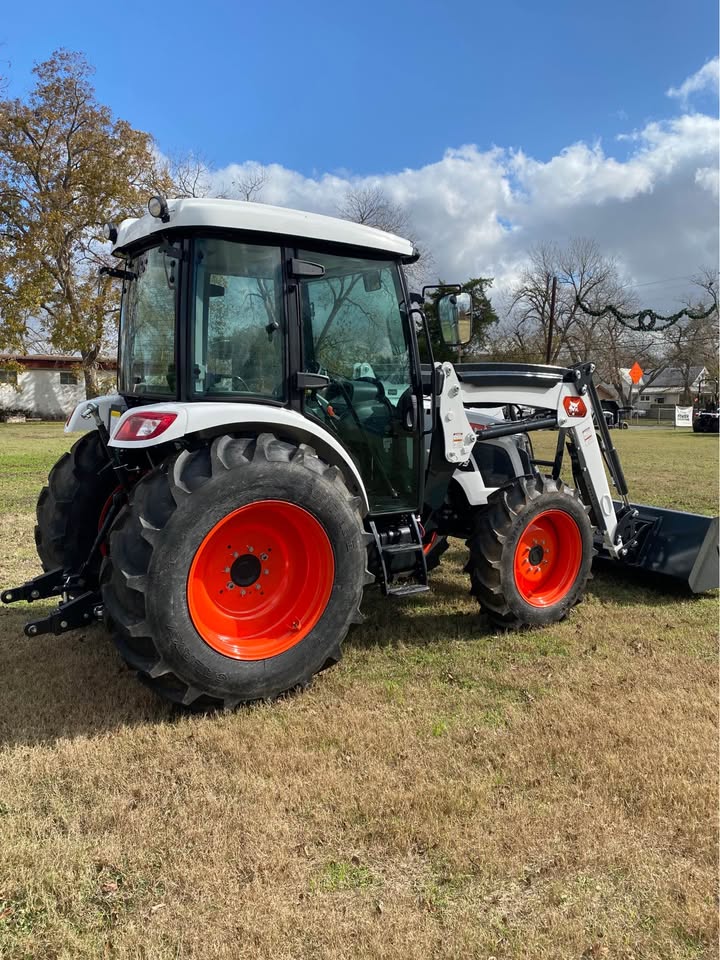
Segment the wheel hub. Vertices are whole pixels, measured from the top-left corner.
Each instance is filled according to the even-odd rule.
[[[542,562],[544,555],[544,551],[542,545],[536,544],[531,547],[528,553],[528,560],[531,565],[537,566]]]
[[[260,578],[262,567],[260,561],[254,554],[247,553],[234,560],[230,570],[230,576],[235,585],[241,587],[247,587],[252,585]]]

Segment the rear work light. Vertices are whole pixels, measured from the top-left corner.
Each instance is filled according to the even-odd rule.
[[[113,437],[114,441],[141,441],[154,439],[167,430],[177,418],[177,414],[168,412],[138,412],[130,415],[121,425]]]

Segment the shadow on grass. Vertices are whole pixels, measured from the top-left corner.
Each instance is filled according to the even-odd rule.
[[[129,726],[172,719],[174,712],[137,681],[118,656],[107,633],[99,626],[71,632],[60,637],[50,636],[28,639],[23,635],[23,625],[30,617],[30,607],[24,605],[0,610],[0,676],[3,682],[0,697],[0,746],[44,743],[65,738],[95,737]],[[36,603],[32,613],[40,615],[44,612]]]
[[[95,626],[59,637],[45,636],[31,640],[24,637],[23,628],[31,609],[25,605],[0,610],[0,673],[3,685],[0,701],[0,745],[36,744],[81,737],[94,738],[125,727],[173,721],[183,712],[168,706],[136,679],[122,662],[103,627]],[[367,591],[363,605],[366,623],[350,633],[345,646],[357,649],[408,647],[427,650],[447,641],[472,642],[497,639],[498,631],[468,595],[468,580],[456,562],[449,562],[441,574],[433,579],[431,593],[400,601],[383,598],[376,587]],[[678,600],[693,596],[670,581],[660,589],[649,589],[634,577],[629,579],[601,569],[590,583],[588,594],[611,606],[632,606],[640,604],[671,609]],[[536,631],[538,656],[547,643],[548,631]],[[526,640],[532,637],[532,630],[523,633]],[[32,612],[42,614],[39,603]]]

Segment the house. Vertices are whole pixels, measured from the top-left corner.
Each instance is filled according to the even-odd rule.
[[[693,366],[689,368],[669,367],[662,370],[656,375],[653,370],[646,370],[637,387],[637,400],[634,399],[633,405],[641,409],[647,410],[657,405],[690,405],[697,394],[701,381],[710,376],[707,368],[703,366]]]
[[[65,420],[76,404],[85,399],[85,387],[79,356],[38,355],[0,355],[0,419],[15,415],[46,420]],[[116,361],[106,360],[99,363],[101,376],[107,377],[114,384],[117,368]]]

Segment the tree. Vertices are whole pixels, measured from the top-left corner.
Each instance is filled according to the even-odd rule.
[[[171,185],[166,169],[158,169],[151,136],[114,117],[109,108],[97,102],[91,81],[92,70],[82,54],[60,50],[34,68],[36,83],[26,100],[4,99],[0,104],[0,348],[21,349],[32,331],[45,337],[52,347],[80,355],[88,398],[97,395],[98,358],[117,320],[117,284],[107,276],[98,277],[98,268],[109,260],[107,246],[99,237],[99,223],[142,213],[149,194],[167,193]]]
[[[591,318],[581,310],[580,301],[592,306],[609,303],[627,307],[630,301],[620,277],[616,261],[602,255],[594,240],[576,237],[563,249],[553,243],[542,244],[531,251],[528,265],[512,294],[510,310],[510,340],[518,358],[530,362],[545,363],[550,339],[550,313],[553,276],[558,279],[550,356],[550,363],[558,362],[561,357],[571,362],[587,359],[600,338],[605,325],[604,318]]]
[[[214,189],[209,164],[201,153],[191,151],[172,160],[169,171],[172,182],[171,194],[177,198],[203,198],[211,196],[219,198],[227,198],[228,192],[223,184],[219,189]]]
[[[430,251],[419,246],[414,239],[414,231],[408,213],[402,206],[391,201],[379,187],[359,187],[348,190],[337,209],[338,217],[410,239],[419,252],[419,256],[416,262],[406,267],[405,271],[411,284],[421,287],[423,276],[427,275],[432,267],[434,259]]]
[[[240,199],[249,202],[259,202],[262,191],[269,179],[269,174],[266,168],[259,164],[252,164],[239,179],[232,181],[233,191]]]
[[[694,380],[693,369],[704,365],[712,378],[718,378],[718,272],[709,268],[703,268],[691,278],[697,292],[685,299],[684,306],[694,315],[685,317],[662,332],[664,369],[669,366],[678,369],[681,373],[683,385],[682,401],[687,403],[692,401],[691,387]],[[701,316],[709,310],[709,316]]]
[[[349,190],[338,208],[338,215],[343,219],[368,226],[401,236],[405,236],[409,231],[409,218],[403,207],[390,201],[379,187],[370,187],[362,188],[358,187]]]

